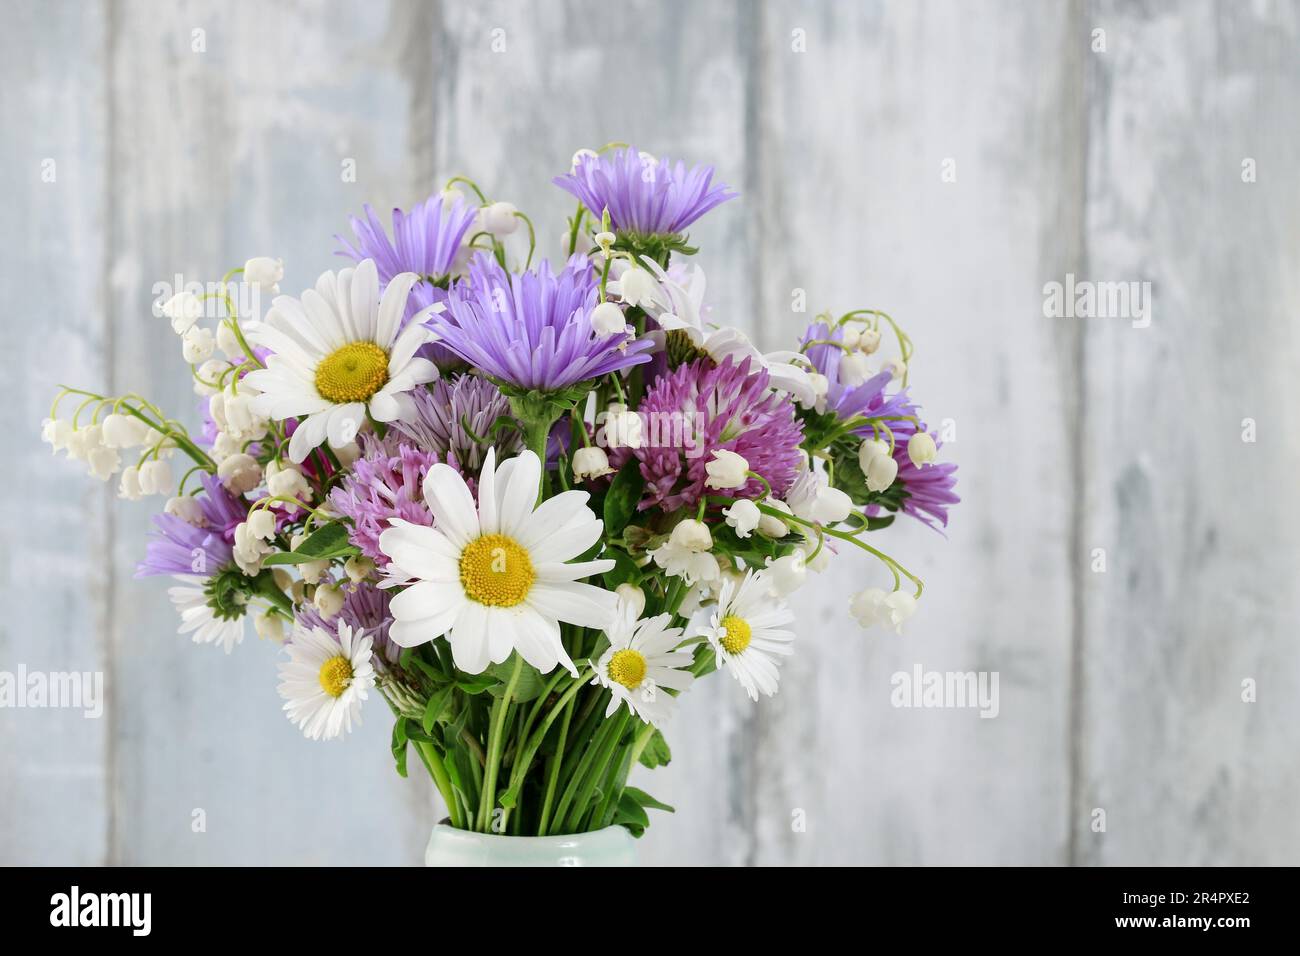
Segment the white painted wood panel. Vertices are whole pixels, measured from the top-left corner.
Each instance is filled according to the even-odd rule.
[[[437,809],[428,784],[392,773],[386,715],[372,708],[362,731],[338,746],[309,744],[279,714],[272,648],[251,637],[229,657],[179,638],[163,585],[130,578],[143,546],[148,505],[119,502],[39,444],[35,430],[55,379],[143,391],[198,424],[172,332],[148,312],[155,280],[212,278],[253,254],[283,255],[293,291],[336,264],[331,237],[362,204],[409,204],[460,172],[547,224],[540,250],[554,258],[569,199],[549,182],[579,146],[626,139],[649,151],[712,163],[743,197],[712,212],[694,233],[719,315],[781,348],[810,316],[791,313],[792,289],[806,290],[810,310],[879,306],[903,321],[917,342],[913,389],[931,423],[954,419],[962,498],[946,539],[904,522],[881,538],[928,586],[907,637],[860,632],[846,610],[849,593],[886,576],[848,554],[798,596],[802,637],[778,698],[753,707],[730,679],[715,676],[688,695],[670,735],[675,762],[638,782],[680,810],[655,822],[641,848],[647,863],[1282,863],[1300,858],[1300,828],[1290,807],[1298,782],[1294,494],[1300,191],[1299,4],[956,3],[601,3],[51,2],[19,0],[0,39],[5,143],[0,149],[9,255],[2,269],[11,374],[2,379],[4,419],[27,490],[5,501],[0,668],[104,669],[112,698],[105,719],[0,709],[0,863],[417,863]],[[1067,274],[1154,282],[1153,326],[1043,317],[1042,285]],[[928,670],[999,671],[1000,716],[892,708],[889,677],[918,663]],[[1258,442],[1241,443],[1242,418],[1257,421]],[[1258,681],[1258,703],[1240,701],[1245,678]],[[207,833],[190,832],[193,809],[207,811]],[[57,182],[40,182],[45,157],[57,159]],[[1089,570],[1095,547],[1107,549],[1106,573]],[[1104,835],[1089,828],[1096,807],[1108,811]],[[1256,160],[1257,182],[1241,182],[1244,158]]]

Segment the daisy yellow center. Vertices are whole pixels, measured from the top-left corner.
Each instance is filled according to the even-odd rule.
[[[373,342],[351,342],[336,350],[319,363],[315,377],[315,386],[321,397],[336,404],[366,401],[384,386],[388,379],[387,369],[389,358],[386,352]]]
[[[349,660],[342,656],[334,656],[325,661],[319,672],[319,682],[324,691],[332,697],[337,698],[341,696],[350,683],[353,676],[353,669]]]
[[[732,615],[728,615],[721,620],[721,627],[723,631],[721,638],[722,647],[730,654],[735,655],[742,653],[749,645],[751,640],[751,629],[749,624],[742,618]]]
[[[630,648],[616,651],[612,656],[607,667],[607,672],[609,679],[631,690],[635,690],[644,681],[647,670],[646,658],[639,652]]]
[[[489,534],[476,539],[466,546],[461,555],[459,565],[461,583],[467,596],[481,604],[498,607],[511,607],[519,604],[527,597],[536,576],[527,550],[510,537],[498,534]]]

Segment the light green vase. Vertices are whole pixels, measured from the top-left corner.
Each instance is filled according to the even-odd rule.
[[[476,867],[499,866],[539,867],[562,866],[636,866],[635,840],[623,826],[614,826],[587,833],[557,836],[529,837],[476,833],[438,824],[433,829],[426,851],[425,862],[429,867]]]

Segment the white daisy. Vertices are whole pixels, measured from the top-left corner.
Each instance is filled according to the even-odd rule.
[[[283,709],[309,739],[331,739],[351,730],[354,721],[359,724],[361,703],[367,698],[367,691],[375,685],[375,672],[372,661],[372,638],[359,629],[355,630],[347,623],[339,622],[336,639],[320,627],[297,627],[286,650],[291,660],[279,666],[281,681],[277,690],[286,701]]]
[[[613,593],[578,580],[613,568],[613,560],[565,563],[587,551],[601,537],[603,525],[587,506],[588,493],[574,490],[561,493],[535,506],[541,471],[538,456],[529,450],[496,466],[494,449],[489,449],[479,478],[477,506],[461,474],[445,464],[434,464],[424,480],[423,495],[434,517],[434,528],[423,527],[396,519],[380,537],[380,548],[391,560],[390,579],[399,583],[415,582],[393,598],[391,638],[402,647],[416,646],[446,634],[458,669],[475,674],[507,659],[516,649],[528,663],[545,674],[561,662],[572,674],[578,673],[561,642],[559,622],[602,629],[610,624],[615,600]]]
[[[205,585],[209,578],[197,575],[173,575],[174,579],[182,584],[168,588],[168,596],[182,618],[178,633],[184,634],[193,632],[192,640],[196,643],[208,643],[220,645],[228,655],[234,646],[242,641],[244,634],[244,614],[237,617],[219,616],[210,604]]]
[[[244,381],[261,393],[251,403],[254,414],[274,420],[300,419],[289,446],[289,456],[296,464],[327,439],[332,447],[344,447],[354,439],[368,414],[378,422],[389,422],[415,414],[409,391],[438,377],[437,367],[414,352],[432,337],[423,323],[424,313],[417,314],[399,334],[409,292],[418,277],[410,272],[393,277],[380,298],[374,260],[365,260],[356,267],[321,274],[314,290],[305,290],[300,300],[287,296],[276,297],[265,321],[249,333],[253,343],[271,349],[265,368],[249,372]]]
[[[675,650],[682,640],[682,628],[667,626],[673,615],[665,613],[652,618],[637,619],[631,608],[621,605],[614,624],[606,632],[611,644],[597,662],[592,683],[607,687],[613,693],[605,714],[609,718],[624,702],[632,714],[656,726],[661,726],[671,714],[673,697],[661,689],[686,690],[695,676],[683,670],[694,662],[691,650]]]
[[[725,577],[716,604],[699,609],[693,619],[690,635],[706,637],[723,665],[744,687],[751,699],[757,700],[760,692],[769,696],[776,693],[779,677],[777,657],[792,654],[793,632],[782,628],[794,621],[794,614],[773,591],[766,572],[749,570],[743,578]]]

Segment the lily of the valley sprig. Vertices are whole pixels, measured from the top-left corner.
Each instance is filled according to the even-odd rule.
[[[532,219],[463,176],[386,223],[367,205],[338,246],[347,266],[324,274],[298,295],[281,294],[282,261],[253,258],[202,293],[179,291],[160,305],[193,375],[202,425],[192,430],[144,397],[61,387],[44,427],[44,439],[131,499],[164,497],[138,575],[168,575],[182,633],[230,652],[248,628],[285,646],[279,689],[287,716],[314,740],[345,735],[382,699],[393,718],[392,754],[403,776],[412,751],[438,787],[453,826],[487,832],[546,836],[622,824],[639,835],[658,802],[626,781],[633,766],[668,763],[667,727],[679,698],[712,671],[727,671],[753,700],[779,691],[782,660],[799,651],[798,622],[786,599],[813,573],[856,550],[873,559],[848,609],[864,625],[901,631],[923,593],[921,579],[877,544],[897,515],[946,526],[956,477],[909,392],[915,346],[894,318],[875,309],[820,314],[786,350],[762,351],[730,323],[726,304],[711,302],[687,232],[700,217],[735,197],[708,166],[689,166],[619,145],[578,152],[557,185],[577,199],[557,260],[540,258]]]

